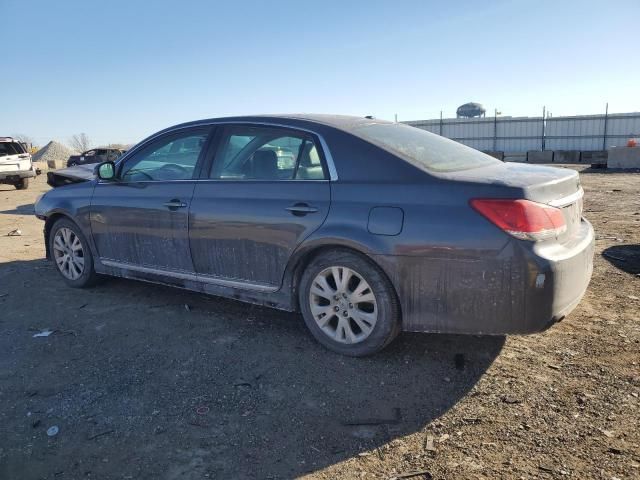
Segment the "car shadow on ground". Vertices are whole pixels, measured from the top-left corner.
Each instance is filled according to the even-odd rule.
[[[50,263],[38,260],[0,264],[0,352],[0,383],[3,431],[0,446],[5,461],[0,463],[1,478],[50,478],[62,471],[69,479],[90,474],[96,478],[126,477],[161,478],[285,478],[296,477],[369,452],[384,460],[384,451],[378,448],[397,438],[422,430],[467,395],[500,353],[505,337],[403,334],[384,351],[370,358],[348,358],[327,351],[313,340],[298,315],[156,285],[113,279],[89,290],[66,288]],[[48,438],[46,429],[57,425],[60,433]],[[32,337],[45,329],[54,331],[49,336]]]
[[[614,266],[619,269],[628,273],[635,274],[640,274],[640,244],[622,244],[609,247],[602,252],[602,256]]]
[[[30,204],[26,204],[18,206],[14,209],[8,210],[0,210],[0,214],[24,215],[30,215],[34,214],[34,203]]]

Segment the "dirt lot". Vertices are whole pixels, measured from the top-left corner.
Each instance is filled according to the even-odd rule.
[[[36,196],[47,188],[42,176],[27,192],[0,185],[0,479],[150,478],[155,479],[248,478],[390,478],[413,472],[430,472],[412,478],[536,478],[615,479],[640,478],[640,181],[640,175],[584,170],[581,175],[586,192],[586,216],[594,223],[598,236],[593,280],[584,300],[569,317],[546,333],[527,337],[491,338],[405,334],[381,354],[367,359],[344,358],[328,352],[313,341],[298,316],[164,287],[113,279],[89,291],[66,288],[51,264],[43,259],[42,223],[30,214]],[[33,337],[44,328],[55,331],[49,337]],[[52,425],[60,429],[56,436],[46,436]],[[23,236],[5,236],[18,227]]]

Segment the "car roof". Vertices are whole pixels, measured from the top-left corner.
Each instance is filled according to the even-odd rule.
[[[303,120],[309,122],[316,123],[333,127],[343,130],[350,130],[354,128],[369,124],[392,123],[388,121],[375,118],[371,116],[364,116],[364,117],[344,115],[324,114],[289,114],[287,115],[264,115],[265,118],[275,118],[293,120]]]
[[[373,124],[391,124],[394,123],[369,116],[361,117],[357,116],[326,114],[261,114],[254,115],[223,117],[204,119],[185,123],[168,128],[168,130],[178,127],[205,125],[209,123],[238,122],[245,122],[249,123],[254,122],[276,123],[279,121],[283,123],[291,123],[292,125],[297,122],[312,123],[331,127],[348,132],[358,127]]]

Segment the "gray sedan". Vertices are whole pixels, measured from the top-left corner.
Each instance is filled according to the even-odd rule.
[[[147,138],[114,162],[104,162],[91,171],[55,172],[54,187],[37,202],[35,215],[44,220],[47,251],[67,285],[88,287],[105,274],[170,285],[300,313],[314,337],[331,350],[355,357],[374,353],[389,344],[400,331],[476,334],[538,333],[564,318],[581,300],[591,277],[594,246],[593,228],[582,216],[582,190],[577,173],[573,170],[502,162],[460,144],[413,127],[367,118],[321,115],[239,117],[204,120],[173,126]]]

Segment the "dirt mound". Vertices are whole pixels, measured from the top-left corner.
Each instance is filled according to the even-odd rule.
[[[58,168],[65,165],[69,157],[75,153],[75,152],[71,150],[59,143],[51,140],[47,145],[34,154],[32,158],[34,162],[46,162],[49,168]]]

